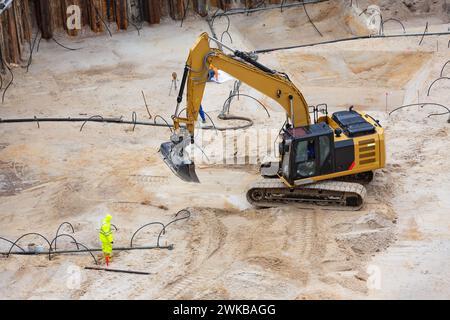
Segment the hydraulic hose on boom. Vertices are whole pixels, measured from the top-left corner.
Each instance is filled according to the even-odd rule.
[[[194,164],[187,156],[184,149],[190,144],[194,142],[194,132],[207,80],[209,65],[213,65],[217,68],[224,71],[274,100],[283,107],[293,127],[305,126],[311,123],[306,101],[301,93],[285,74],[279,73],[258,62],[248,53],[232,49],[224,45],[222,45],[232,51],[233,55],[227,55],[219,49],[211,48],[209,44],[209,40],[218,41],[209,37],[207,33],[202,33],[195,45],[191,48],[186,63],[173,117],[175,132],[170,142],[162,144],[160,149],[165,161],[174,172],[184,180],[198,182]],[[178,114],[185,87],[187,92],[186,117],[179,117]],[[184,123],[185,127],[179,125]]]

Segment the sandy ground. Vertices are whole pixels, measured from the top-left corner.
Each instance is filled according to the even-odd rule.
[[[179,181],[164,164],[157,153],[158,145],[169,138],[170,130],[162,128],[122,126],[88,123],[80,133],[80,124],[26,124],[0,125],[0,236],[13,240],[27,232],[39,232],[52,239],[60,223],[70,221],[75,229],[74,238],[90,247],[98,247],[97,229],[104,213],[111,213],[117,228],[115,246],[128,246],[133,232],[143,225],[152,221],[170,222],[178,210],[189,208],[192,216],[169,226],[161,244],[174,244],[174,250],[157,250],[121,252],[114,256],[113,268],[152,272],[149,276],[106,273],[81,269],[94,263],[89,255],[59,255],[48,261],[46,257],[13,256],[0,258],[0,298],[51,299],[57,298],[78,299],[271,298],[275,299],[414,298],[450,298],[450,269],[445,265],[450,257],[449,149],[447,116],[426,117],[430,113],[442,110],[434,107],[416,108],[399,111],[388,117],[386,112],[402,104],[430,101],[449,105],[450,83],[443,81],[435,85],[427,98],[428,85],[438,77],[442,66],[450,57],[450,50],[445,48],[449,37],[428,37],[420,47],[417,38],[368,40],[276,52],[260,56],[260,61],[276,69],[286,71],[303,92],[309,104],[327,103],[332,111],[353,105],[369,111],[386,127],[387,167],[378,171],[368,189],[367,204],[359,211],[306,210],[294,207],[259,210],[250,207],[245,198],[246,187],[259,176],[253,165],[202,165],[197,171],[202,183],[193,185]],[[145,91],[151,113],[169,119],[174,107],[175,95],[169,96],[172,71],[181,73],[188,49],[200,32],[209,30],[205,22],[191,15],[182,29],[171,21],[145,28],[139,37],[134,31],[71,41],[64,38],[72,47],[83,47],[78,51],[67,51],[52,42],[43,41],[28,73],[15,68],[15,81],[0,109],[0,117],[66,116],[95,115],[130,118],[133,110],[141,121],[148,118],[140,92]],[[250,50],[282,45],[320,41],[320,37],[307,21],[301,8],[252,14],[258,22],[243,16],[232,16],[230,30],[235,48]],[[350,36],[339,5],[321,4],[310,7],[309,12],[327,38]],[[285,118],[282,110],[263,97],[259,97],[271,112],[269,119],[254,101],[242,99],[233,105],[233,113],[251,117],[255,122],[255,128],[279,128]],[[203,102],[205,109],[215,119],[233,84],[228,82],[221,85],[209,84]],[[421,29],[427,19],[434,22],[429,29],[443,32],[449,28],[448,19],[431,11],[425,19],[419,14],[408,15],[399,9],[412,31]],[[141,231],[134,240],[136,245],[155,245],[159,227],[150,227]],[[30,237],[19,242],[24,248],[29,243],[46,244],[38,238]],[[60,238],[58,248],[73,248],[69,240]],[[215,26],[219,34],[228,25],[222,18]],[[261,32],[260,23],[274,35],[268,38]],[[258,96],[251,88],[243,86],[241,92]],[[1,252],[9,249],[8,243],[0,242]],[[390,32],[401,31],[391,24]]]

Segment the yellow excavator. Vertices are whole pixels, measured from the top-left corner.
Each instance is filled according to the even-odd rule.
[[[186,63],[177,101],[176,111],[172,117],[174,124],[174,131],[169,142],[163,143],[160,148],[161,155],[172,171],[185,181],[199,182],[193,161],[188,156],[185,148],[194,142],[194,132],[208,76],[208,70],[210,65],[227,73],[277,102],[286,112],[287,118],[280,133],[281,139],[279,145],[280,162],[261,165],[262,178],[251,185],[247,192],[247,199],[253,205],[259,207],[271,207],[283,204],[299,203],[312,205],[337,206],[356,210],[362,207],[366,193],[364,185],[373,179],[373,171],[385,166],[385,152],[384,131],[378,120],[368,114],[350,109],[336,112],[329,116],[326,107],[321,108],[313,107],[314,118],[312,122],[309,107],[302,94],[285,73],[275,71],[258,62],[253,54],[232,49],[203,32],[191,49]],[[179,117],[179,110],[186,84],[187,88],[186,117]],[[219,44],[219,48],[211,48],[210,40]],[[231,54],[225,54],[222,48],[230,50]]]

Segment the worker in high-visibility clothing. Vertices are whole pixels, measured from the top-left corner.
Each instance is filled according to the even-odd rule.
[[[105,259],[107,267],[108,266],[110,261],[111,261],[112,256],[113,242],[113,236],[111,228],[111,224],[112,216],[109,214],[107,214],[104,219],[102,223],[102,225],[100,229],[99,238],[102,244],[102,249]]]
[[[217,82],[219,78],[217,77],[219,76],[218,69],[212,64],[210,64],[208,71],[208,81],[212,81],[213,78],[215,78]]]

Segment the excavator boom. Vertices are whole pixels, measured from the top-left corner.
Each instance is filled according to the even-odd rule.
[[[200,182],[195,172],[195,164],[186,158],[184,149],[193,141],[195,127],[208,76],[208,70],[210,65],[222,70],[277,102],[285,111],[293,126],[297,127],[309,125],[311,121],[308,110],[308,106],[303,96],[299,90],[290,80],[287,75],[275,71],[257,62],[247,53],[235,50],[231,55],[227,55],[221,50],[209,47],[210,39],[207,33],[202,33],[190,50],[184,71],[179,93],[177,99],[177,105],[173,117],[175,133],[171,138],[171,142],[162,143],[160,150],[164,160],[174,173],[185,181]],[[180,117],[180,107],[183,97],[185,86],[187,90],[186,117]]]

